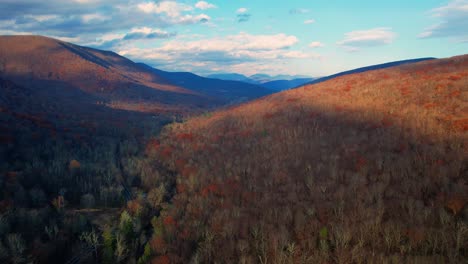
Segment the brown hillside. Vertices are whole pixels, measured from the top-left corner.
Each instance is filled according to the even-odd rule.
[[[155,231],[151,243],[154,251],[176,263],[186,263],[190,260],[206,263],[464,263],[468,258],[468,129],[468,55],[464,55],[341,77],[315,85],[307,86],[273,95],[241,106],[167,127],[160,140],[148,146],[148,153],[162,160],[177,173],[177,192],[170,207],[163,212],[160,220],[165,232]]]
[[[1,65],[0,72],[5,75],[15,75],[22,76],[26,75],[31,78],[35,78],[43,80],[51,79],[67,81],[86,91],[97,92],[101,92],[115,89],[123,83],[130,84],[144,84],[155,89],[185,93],[191,93],[179,87],[172,86],[167,84],[168,82],[161,77],[139,69],[135,67],[134,63],[129,60],[114,53],[96,50],[49,38],[40,36],[4,36],[0,38],[0,53]]]
[[[137,65],[133,62],[112,52],[96,50],[41,36],[0,36],[0,78],[11,80],[22,86],[38,89],[42,89],[54,87],[58,89],[69,88],[77,88],[87,93],[97,96],[102,100],[107,102],[110,106],[130,110],[153,112],[162,108],[166,108],[170,111],[201,108],[217,103],[215,99],[210,99],[206,96],[172,84],[162,77]]]

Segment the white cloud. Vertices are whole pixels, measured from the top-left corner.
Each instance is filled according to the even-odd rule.
[[[299,59],[305,59],[309,58],[314,57],[313,55],[306,53],[305,53],[301,51],[290,51],[280,54],[281,59],[282,58]]]
[[[304,14],[309,13],[310,10],[303,8],[299,8],[295,9],[292,9],[288,12],[293,15],[298,14]]]
[[[234,36],[228,37],[228,39],[241,44],[245,49],[252,49],[256,50],[269,49],[281,49],[289,47],[297,43],[298,41],[297,37],[290,35],[283,34],[269,35],[252,35],[244,33]]]
[[[107,41],[111,41],[116,39],[120,39],[124,37],[125,35],[126,34],[110,33],[108,34],[106,34],[101,37],[100,36],[100,40],[104,42]]]
[[[243,7],[241,9],[240,7],[237,11],[238,14],[242,14],[247,12],[249,10],[247,8]]]
[[[119,49],[123,47],[127,47],[132,43],[136,41],[145,41],[157,39],[167,39],[176,36],[176,33],[167,32],[158,28],[144,27],[136,27],[131,29],[128,33],[111,33],[105,34],[101,37],[94,41],[89,42],[86,45],[102,49]]]
[[[216,6],[205,1],[200,1],[195,4],[196,9],[197,8],[203,10],[214,8],[216,8]]]
[[[151,13],[156,12],[156,3],[152,2],[147,2],[145,3],[141,3],[137,6],[142,12],[147,13]]]
[[[314,41],[315,42],[311,42],[309,45],[310,48],[318,48],[326,46],[322,43],[318,41]]]
[[[314,19],[308,19],[310,20],[306,20],[305,19],[304,24],[312,24],[316,22]]]
[[[75,2],[82,4],[87,4],[92,3],[99,2],[99,0],[72,0]]]
[[[87,23],[94,22],[101,22],[109,19],[111,19],[101,14],[97,13],[92,13],[94,14],[88,14],[82,15],[82,18],[83,22]]]
[[[75,38],[79,36],[81,41],[76,44],[86,44],[93,43],[103,35],[107,34],[128,32],[133,27],[167,28],[176,25],[186,25],[209,22],[211,18],[193,6],[181,3],[181,1],[153,0],[80,0],[65,1],[61,0],[0,0],[0,31],[10,31],[18,34],[22,32],[29,32],[36,35],[57,36],[67,38]]]
[[[49,37],[54,38],[65,42],[69,42],[76,43],[80,41],[80,38],[78,37],[63,37],[55,36],[51,36]]]
[[[208,15],[204,14],[199,14],[201,15],[185,15],[173,20],[174,23],[187,24],[203,23],[208,21],[211,19]]]
[[[257,71],[263,66],[269,69],[281,69],[278,73],[283,72],[288,69],[285,65],[295,60],[316,59],[320,57],[318,54],[299,50],[292,50],[293,46],[299,41],[295,36],[283,34],[269,35],[253,35],[245,33],[238,33],[240,34],[223,37],[207,38],[196,40],[190,40],[181,36],[174,40],[168,41],[160,47],[154,48],[141,48],[134,46],[124,47],[119,50],[119,54],[141,61],[156,65],[160,64],[167,69],[172,67],[176,70],[184,70],[205,71],[209,69],[223,68],[226,71],[232,71],[239,72],[242,64],[243,66],[250,65],[244,71],[248,70]]]
[[[123,39],[126,40],[147,39],[164,38],[168,38],[176,35],[174,34],[176,33],[170,33],[166,31],[156,28],[145,27],[142,27],[138,28],[134,28],[128,33],[124,35]]]
[[[359,52],[360,50],[360,48],[347,46],[342,47],[348,52],[351,53]]]
[[[444,17],[449,16],[455,13],[462,14],[466,14],[467,11],[468,13],[468,1],[466,0],[455,0],[444,6],[440,7],[433,10],[434,16],[439,17]]]
[[[350,50],[356,51],[359,47],[365,47],[380,46],[392,43],[394,39],[398,36],[389,28],[373,28],[375,29],[353,31],[345,34],[345,38],[337,43],[340,46],[342,46]]]
[[[174,51],[183,52],[211,52],[215,51],[232,52],[239,54],[245,51],[256,51],[279,50],[289,48],[298,42],[298,40],[295,36],[283,34],[269,35],[252,35],[246,33],[242,33],[235,35],[227,36],[223,38],[215,38],[192,41],[187,41],[183,42],[175,40],[167,43],[157,50],[168,52]]]
[[[25,15],[25,18],[30,18],[35,20],[39,22],[43,22],[56,19],[60,16],[54,15]]]
[[[425,31],[419,34],[418,37],[423,38],[428,38],[432,36],[433,36],[433,31],[432,33],[433,27],[431,27],[429,28]]]
[[[436,8],[431,11],[432,16],[440,20],[440,22],[431,26],[419,35],[420,38],[439,37],[452,37],[462,39],[468,38],[468,0],[455,0],[444,6]]]
[[[170,62],[173,58],[170,53],[154,52],[150,52],[151,49],[146,49],[136,48],[132,47],[134,48],[129,48],[119,51],[118,53],[123,56],[131,56],[135,58],[139,58],[141,60],[162,60]]]
[[[178,3],[174,1],[163,1],[158,3],[150,2],[142,3],[138,5],[138,8],[142,11],[146,13],[152,13],[161,14],[163,13],[170,17],[176,17],[180,16],[182,12],[190,11],[194,9],[190,6],[185,4]]]
[[[202,22],[206,22],[211,19],[208,15],[204,14],[195,15],[189,14],[182,14],[185,12],[191,11],[194,9],[190,6],[185,4],[178,3],[174,1],[163,1],[158,3],[150,2],[141,3],[137,6],[139,10],[145,13],[149,14],[153,13],[158,14],[164,14],[168,17],[171,24],[192,24]]]

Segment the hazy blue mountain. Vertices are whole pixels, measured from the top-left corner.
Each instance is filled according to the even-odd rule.
[[[258,83],[253,80],[249,78],[244,75],[235,73],[221,73],[219,74],[212,74],[205,76],[208,78],[224,80],[235,81],[240,81],[248,83]]]
[[[272,77],[272,81],[282,80],[286,80],[303,79],[315,79],[310,76],[306,75],[288,75],[280,74],[282,75],[277,75]]]
[[[249,79],[253,80],[258,83],[263,83],[268,82],[273,80],[271,76],[266,74],[256,74],[249,76]]]
[[[173,84],[190,90],[209,95],[214,97],[237,102],[243,101],[254,98],[259,97],[275,92],[262,86],[239,81],[226,80],[202,77],[188,72],[168,72],[157,69],[142,63],[139,63],[140,67],[153,72],[158,75],[163,77],[168,80]]]
[[[262,84],[262,86],[275,91],[281,91],[301,86],[310,82],[314,80],[313,78],[298,78],[300,79],[284,80],[278,80],[272,81],[265,83]]]

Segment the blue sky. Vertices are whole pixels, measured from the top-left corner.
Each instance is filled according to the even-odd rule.
[[[446,57],[468,53],[468,0],[368,1],[331,0],[323,1],[300,0],[278,1],[256,0],[223,1],[219,0],[196,1],[110,0],[1,0],[0,5],[0,34],[37,34],[53,37],[83,45],[114,51],[132,59],[164,70],[175,71],[190,71],[203,75],[215,72],[235,72],[249,75],[257,73],[321,76],[363,66],[397,60],[421,57]]]

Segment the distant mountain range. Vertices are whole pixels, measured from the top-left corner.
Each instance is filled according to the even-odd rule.
[[[169,72],[156,69],[143,63],[139,63],[140,67],[145,69],[165,78],[165,79],[178,86],[182,87],[204,94],[208,94],[216,98],[220,98],[231,103],[239,103],[253,98],[262,96],[274,92],[260,85],[233,80],[224,80],[202,77],[189,72]]]
[[[212,74],[205,76],[208,78],[224,80],[239,81],[250,83],[257,83],[257,82],[244,75],[235,73],[221,73],[219,74]]]
[[[238,81],[259,85],[272,90],[276,91],[280,91],[289,89],[312,81],[315,79],[308,76],[300,75],[281,75],[271,76],[267,74],[258,74],[252,75],[248,77],[244,75],[235,73],[222,73],[220,74],[215,74],[207,75],[206,78],[211,78],[223,80],[227,80]]]

